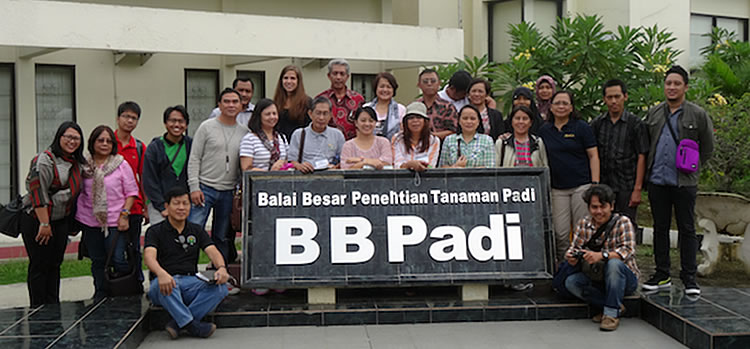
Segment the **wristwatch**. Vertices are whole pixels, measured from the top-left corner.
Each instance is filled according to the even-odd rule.
[[[591,181],[592,186],[593,185],[597,185],[601,183],[598,181]]]
[[[120,213],[120,215],[124,216],[128,216],[130,215],[130,211],[126,209],[122,209]]]
[[[603,251],[602,254],[602,256],[604,260],[608,260],[609,258],[609,253],[605,251]]]

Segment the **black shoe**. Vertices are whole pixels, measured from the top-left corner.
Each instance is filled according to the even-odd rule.
[[[691,296],[698,296],[702,293],[701,292],[699,285],[694,281],[696,280],[690,280],[686,281],[683,281],[685,287],[684,291],[686,295]]]
[[[195,320],[190,324],[188,326],[188,332],[193,336],[203,338],[208,338],[213,334],[216,329],[216,325],[212,323],[204,322],[200,322]]]
[[[165,329],[169,336],[172,340],[177,339],[179,336],[180,329],[178,325],[174,320],[170,320],[167,324],[165,328]]]
[[[671,287],[671,278],[668,276],[664,276],[657,273],[651,276],[651,278],[642,285],[642,289],[646,291],[653,291],[661,289],[666,289]]]

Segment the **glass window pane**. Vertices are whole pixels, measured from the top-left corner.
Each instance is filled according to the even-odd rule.
[[[508,32],[510,24],[520,24],[522,17],[522,0],[514,0],[494,3],[492,9],[492,28],[489,29],[492,31],[492,56],[494,61],[501,62],[505,62],[509,60],[511,52],[511,38]]]
[[[534,7],[534,16],[533,20],[537,28],[544,34],[549,36],[552,32],[552,28],[556,25],[557,15],[557,4],[555,1],[543,0],[535,0],[533,5]]]
[[[351,89],[361,94],[365,99],[368,102],[375,98],[375,92],[372,88],[372,84],[376,74],[351,74]]]
[[[700,54],[701,49],[711,44],[711,39],[702,35],[711,33],[712,29],[712,17],[699,15],[691,15],[691,20],[690,25],[691,29],[690,40],[690,50],[689,63],[690,67],[696,67],[703,63],[704,59]]]
[[[717,27],[726,29],[731,32],[732,32],[736,35],[736,39],[745,41],[744,34],[744,23],[741,19],[723,18],[717,18]]]
[[[218,83],[219,70],[186,70],[185,79],[185,90],[186,99],[185,104],[190,116],[190,124],[188,128],[188,135],[193,136],[200,124],[209,117],[212,111],[217,104],[219,88]]]
[[[254,89],[252,98],[250,103],[257,104],[260,99],[266,98],[265,81],[265,71],[246,71],[238,70],[236,74],[237,77],[250,78],[253,83]]]
[[[11,197],[12,175],[11,171],[13,171],[12,161],[14,157],[12,152],[15,146],[13,143],[12,132],[13,105],[14,101],[13,90],[13,65],[0,65],[0,203],[6,203],[10,201]]]
[[[75,103],[74,96],[74,80],[75,68],[70,66],[37,65],[35,78],[37,130],[37,150],[40,151],[49,147],[60,124],[65,121],[75,121],[74,107]]]

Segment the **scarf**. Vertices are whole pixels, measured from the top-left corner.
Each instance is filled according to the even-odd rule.
[[[97,167],[93,159],[90,154],[85,154],[86,164],[84,165],[83,174],[83,178],[93,178],[92,195],[92,200],[93,212],[103,231],[106,231],[108,211],[107,196],[106,189],[104,185],[104,178],[110,174],[121,165],[124,159],[121,155],[110,155],[101,167]]]
[[[376,126],[375,133],[377,135],[385,137],[390,140],[399,130],[401,120],[399,120],[398,103],[392,98],[390,101],[386,118],[383,122],[378,121],[379,125]],[[365,106],[369,106],[375,109],[378,101],[377,96],[369,103]]]
[[[271,156],[269,162],[268,168],[270,170],[274,163],[280,159],[280,150],[278,138],[279,139],[278,133],[274,129],[273,133],[273,140],[269,140],[265,132],[261,130],[258,135],[259,138],[262,142],[266,149],[270,152]]]
[[[552,77],[548,75],[543,75],[538,78],[535,85],[536,87],[536,92],[538,104],[537,109],[539,113],[545,120],[549,119],[548,113],[551,105],[551,99],[544,101],[539,97],[539,91],[538,87],[541,82],[546,82],[551,85],[553,94],[556,92],[556,83]]]
[[[72,200],[70,200],[66,209],[66,214],[72,213],[73,208],[77,203],[76,199],[81,189],[81,184],[82,182],[80,165],[78,161],[72,157],[66,156],[62,156],[61,159],[72,164],[71,168],[69,172],[68,181],[67,185],[70,190]]]

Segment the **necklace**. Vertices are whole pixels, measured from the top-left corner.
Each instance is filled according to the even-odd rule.
[[[225,157],[225,173],[229,173],[230,169],[230,165],[229,164],[230,160],[229,155],[229,140],[233,139],[234,136],[237,129],[237,127],[234,127],[231,134],[229,138],[228,139],[225,130],[226,127],[224,125],[220,124],[220,125],[224,139]]]

